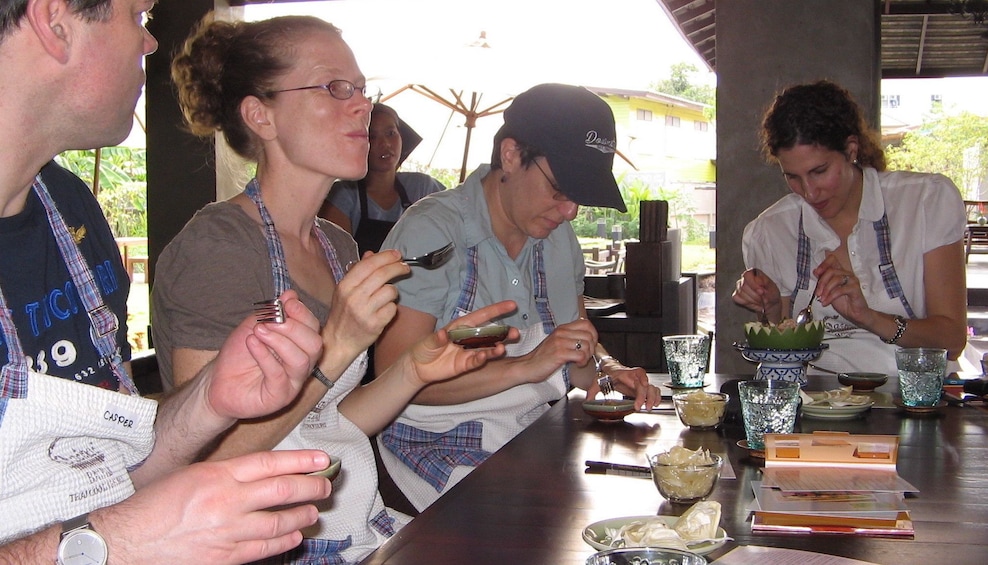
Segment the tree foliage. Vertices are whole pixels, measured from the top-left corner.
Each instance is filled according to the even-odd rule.
[[[146,150],[120,146],[104,148],[100,151],[98,200],[115,236],[119,237],[147,235]],[[91,189],[96,165],[96,156],[94,150],[74,150],[65,152],[55,157],[58,163],[72,172],[89,184]]]
[[[715,88],[709,85],[695,84],[691,80],[698,71],[697,67],[691,63],[682,62],[671,65],[669,78],[664,79],[650,85],[651,90],[705,104],[710,106],[705,114],[709,113],[708,119],[713,117],[716,98]]]
[[[919,129],[904,136],[901,145],[887,148],[886,153],[889,169],[941,173],[953,181],[967,199],[984,199],[981,189],[988,175],[988,118],[965,112],[950,116],[938,114],[923,123]]]

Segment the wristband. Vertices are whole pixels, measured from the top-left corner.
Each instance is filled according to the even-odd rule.
[[[328,389],[332,389],[334,387],[335,383],[325,376],[325,375],[317,366],[311,371],[311,376],[325,385]]]
[[[899,315],[894,315],[892,320],[896,323],[897,328],[893,336],[889,339],[881,338],[884,343],[892,345],[896,344],[899,341],[906,330],[909,320]]]

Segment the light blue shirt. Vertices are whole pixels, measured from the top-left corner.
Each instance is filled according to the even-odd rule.
[[[437,328],[442,327],[456,316],[457,300],[467,273],[466,249],[477,246],[479,256],[477,293],[474,305],[475,309],[503,300],[514,300],[518,305],[517,312],[503,319],[505,323],[522,329],[540,323],[534,295],[532,276],[533,246],[538,240],[530,238],[516,259],[512,259],[493,232],[481,180],[490,170],[490,165],[483,165],[466,179],[462,186],[426,197],[407,210],[387,237],[384,248],[397,248],[406,256],[414,256],[453,242],[457,248],[447,264],[437,270],[413,269],[411,276],[397,282],[401,305],[432,315],[437,319]],[[580,245],[569,223],[565,221],[544,240],[543,248],[549,301],[557,326],[579,318],[578,298],[583,294],[584,263]]]

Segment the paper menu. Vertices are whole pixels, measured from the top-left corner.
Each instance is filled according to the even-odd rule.
[[[805,468],[791,467],[764,468],[762,486],[766,488],[776,488],[789,492],[837,492],[841,491],[856,492],[919,492],[918,489],[902,478],[895,472],[882,469],[848,468],[835,467],[834,468],[814,467]]]
[[[811,434],[765,434],[766,468],[788,466],[813,467],[860,467],[895,471],[899,444],[898,436],[850,434],[846,432],[815,432]]]
[[[902,493],[898,492],[825,491],[821,492],[807,491],[790,492],[772,488],[762,488],[762,482],[752,481],[752,489],[756,498],[755,511],[797,514],[848,516],[876,519],[895,519],[901,512],[908,512]]]

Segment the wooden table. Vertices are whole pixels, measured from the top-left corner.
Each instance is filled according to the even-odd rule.
[[[937,416],[913,417],[897,409],[872,409],[865,418],[845,421],[800,419],[796,431],[843,430],[855,433],[896,434],[901,438],[898,473],[921,491],[907,500],[916,530],[915,540],[825,536],[773,536],[751,533],[747,507],[752,498],[750,481],[760,478],[761,462],[749,458],[735,442],[743,437],[743,428],[732,426],[702,433],[684,428],[673,412],[629,415],[623,423],[606,424],[593,421],[580,409],[583,391],[575,391],[468,476],[362,563],[391,565],[580,564],[595,551],[581,539],[583,527],[598,520],[631,515],[679,515],[685,508],[664,501],[650,480],[623,476],[586,474],[584,461],[595,460],[643,465],[645,453],[663,451],[678,443],[694,449],[701,446],[727,455],[738,478],[720,480],[711,497],[723,505],[722,527],[735,539],[706,557],[712,561],[738,544],[786,547],[844,556],[887,565],[940,563],[977,564],[988,562],[988,412],[981,408],[947,406]],[[825,390],[838,387],[834,377],[812,377],[806,390]],[[716,390],[731,376],[709,375],[707,390]],[[892,381],[878,390],[897,394],[897,386]],[[654,384],[668,382],[668,375],[651,374]]]

